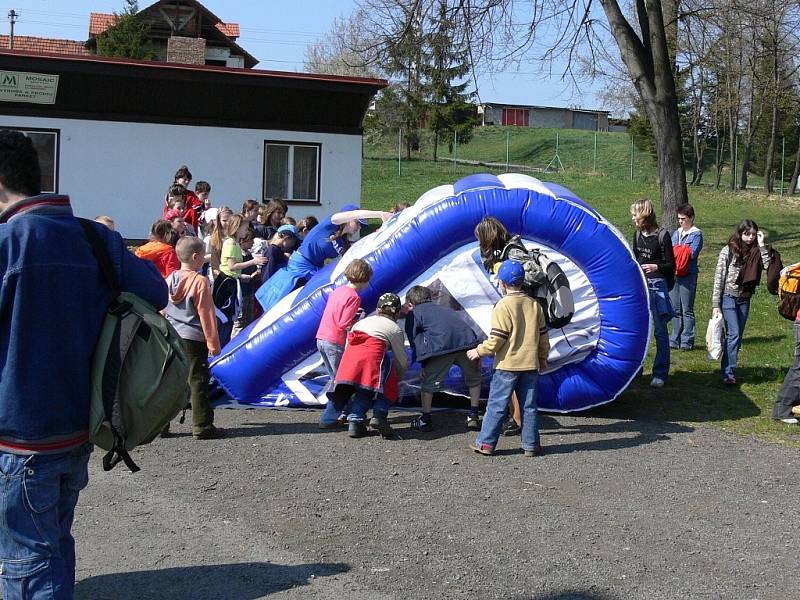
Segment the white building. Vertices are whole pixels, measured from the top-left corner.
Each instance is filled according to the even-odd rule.
[[[77,214],[91,218],[101,213],[113,216],[123,237],[145,238],[153,221],[160,217],[163,198],[177,168],[188,164],[195,181],[205,180],[211,184],[213,206],[228,205],[237,211],[245,199],[267,200],[279,196],[288,201],[291,215],[299,218],[311,214],[321,218],[348,202],[359,203],[361,184],[361,122],[373,95],[387,83],[382,80],[114,59],[94,56],[73,56],[2,50],[0,54],[0,127],[26,130],[39,149],[44,189],[69,195]]]

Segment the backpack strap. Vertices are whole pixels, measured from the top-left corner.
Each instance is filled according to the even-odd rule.
[[[95,228],[92,221],[82,218],[76,218],[83,229],[106,282],[116,297],[121,290],[120,279],[109,253],[105,243]]]
[[[114,445],[102,458],[103,469],[108,471],[121,461],[134,473],[140,470],[125,448],[125,441],[113,421],[121,417],[113,411],[118,406],[119,392],[119,379],[121,366],[133,340],[132,333],[124,336],[124,347],[121,346],[119,355],[115,356],[111,364],[107,363],[103,376],[103,405],[114,439]],[[81,218],[77,218],[89,242],[104,278],[112,293],[112,298],[107,311],[120,317],[130,309],[130,304],[116,301],[121,289],[120,279],[105,243],[91,221]],[[118,321],[113,343],[120,345],[123,333]]]

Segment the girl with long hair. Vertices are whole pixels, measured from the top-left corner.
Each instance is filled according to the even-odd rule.
[[[712,296],[712,308],[714,316],[722,314],[725,322],[726,330],[721,369],[724,383],[730,385],[736,385],[735,371],[744,331],[749,313],[750,300],[760,280],[761,271],[770,265],[770,256],[763,231],[759,231],[757,224],[752,219],[745,219],[739,223],[719,255],[715,272]]]

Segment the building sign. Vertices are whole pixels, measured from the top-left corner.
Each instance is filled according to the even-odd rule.
[[[57,75],[10,71],[0,71],[0,101],[11,102],[23,102],[41,104],[55,104],[59,78]]]

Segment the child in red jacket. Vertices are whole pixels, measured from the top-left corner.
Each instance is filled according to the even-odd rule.
[[[151,230],[150,241],[137,249],[135,253],[137,257],[153,262],[156,266],[161,274],[165,278],[174,271],[180,269],[180,262],[176,254],[174,247],[167,242],[167,237],[172,234],[172,227],[170,221],[158,220],[152,225]]]

